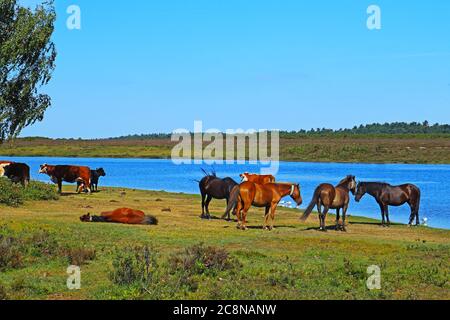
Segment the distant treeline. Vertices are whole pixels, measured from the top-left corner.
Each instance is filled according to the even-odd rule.
[[[378,123],[356,126],[350,129],[349,128],[336,130],[324,128],[319,128],[307,130],[302,129],[297,131],[281,131],[279,136],[287,138],[298,136],[334,135],[377,135],[390,134],[394,135],[405,134],[450,134],[450,124],[438,124],[438,123],[431,125],[427,120],[422,123],[416,122],[409,123],[403,122],[386,123],[382,124]],[[132,135],[113,138],[112,139],[122,140],[145,139],[170,139],[171,134],[163,133],[156,134],[150,134]]]

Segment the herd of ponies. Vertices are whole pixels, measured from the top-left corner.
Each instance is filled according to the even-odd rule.
[[[247,214],[252,207],[265,208],[263,230],[273,230],[276,212],[285,197],[291,197],[298,208],[303,202],[300,183],[277,182],[275,176],[252,174],[247,172],[240,175],[242,182],[238,183],[230,177],[219,178],[215,172],[209,173],[204,170],[204,177],[198,182],[201,196],[202,219],[210,219],[209,205],[213,199],[226,200],[226,208],[222,219],[231,220],[231,214],[237,217],[237,229],[247,230]],[[421,192],[419,188],[411,183],[395,186],[381,182],[357,182],[355,175],[348,175],[336,185],[325,183],[319,185],[314,191],[312,199],[300,219],[305,222],[316,207],[320,223],[319,231],[327,231],[326,220],[330,209],[336,210],[336,217],[335,230],[340,231],[346,231],[347,223],[347,216],[350,200],[350,192],[358,203],[367,194],[373,197],[380,207],[382,219],[382,226],[390,226],[389,206],[400,206],[408,204],[411,210],[409,225],[420,225],[419,215]],[[99,178],[107,175],[103,169],[92,170],[88,167],[60,165],[54,166],[45,164],[40,166],[39,173],[48,175],[53,183],[58,184],[58,191],[62,193],[62,182],[77,183],[77,192],[89,192],[98,190]],[[80,217],[81,222],[102,222],[113,223],[155,225],[158,221],[157,217],[146,215],[143,211],[127,208],[122,208],[112,211],[104,212],[97,216],[89,214]],[[21,183],[26,187],[30,179],[30,169],[28,165],[9,161],[0,161],[0,177],[5,176],[15,183]]]

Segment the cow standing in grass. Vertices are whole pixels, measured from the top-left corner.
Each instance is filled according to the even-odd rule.
[[[98,188],[99,178],[101,177],[105,177],[106,175],[106,173],[103,168],[99,168],[95,170],[91,170],[91,177],[90,175],[91,181],[91,188],[93,192],[98,192]],[[77,191],[81,186],[81,182],[78,182],[77,187]]]
[[[72,183],[76,183],[80,182],[80,187],[76,189],[79,194],[85,189],[91,194],[91,171],[89,167],[60,165],[55,166],[46,164],[40,166],[39,173],[48,175],[51,179],[51,181],[58,185],[58,190],[61,195],[62,191],[62,183],[65,182]]]

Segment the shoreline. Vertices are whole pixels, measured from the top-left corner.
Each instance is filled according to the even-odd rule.
[[[96,156],[57,156],[35,155],[0,155],[0,159],[4,159],[8,160],[14,158],[38,158],[61,159],[81,159],[88,160],[86,159],[123,160],[142,160],[165,161],[172,161],[173,159],[169,157],[126,157],[116,156],[112,157]],[[440,163],[442,162],[428,163],[404,162],[371,162],[333,161],[317,161],[295,160],[283,160],[281,159],[277,162],[284,163],[291,163],[314,164],[344,164],[367,165],[410,165],[433,166],[450,166],[450,162]],[[223,163],[221,164],[212,164],[218,166],[229,166],[229,164]],[[193,161],[196,159],[192,158],[193,159],[184,159],[182,160]],[[201,160],[204,161],[211,161],[206,159]],[[177,160],[181,160],[179,157]],[[205,163],[200,165],[206,165]],[[233,165],[238,165],[234,163]],[[225,162],[226,160],[222,161]]]

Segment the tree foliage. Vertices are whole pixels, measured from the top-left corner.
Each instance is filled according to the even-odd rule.
[[[20,5],[17,0],[0,0],[0,142],[8,138],[14,138],[20,133],[22,129],[38,121],[42,121],[46,110],[51,104],[51,98],[47,95],[39,92],[40,87],[47,84],[50,80],[55,66],[56,53],[55,46],[51,39],[54,29],[54,24],[56,17],[53,0],[45,1],[33,10]]]

